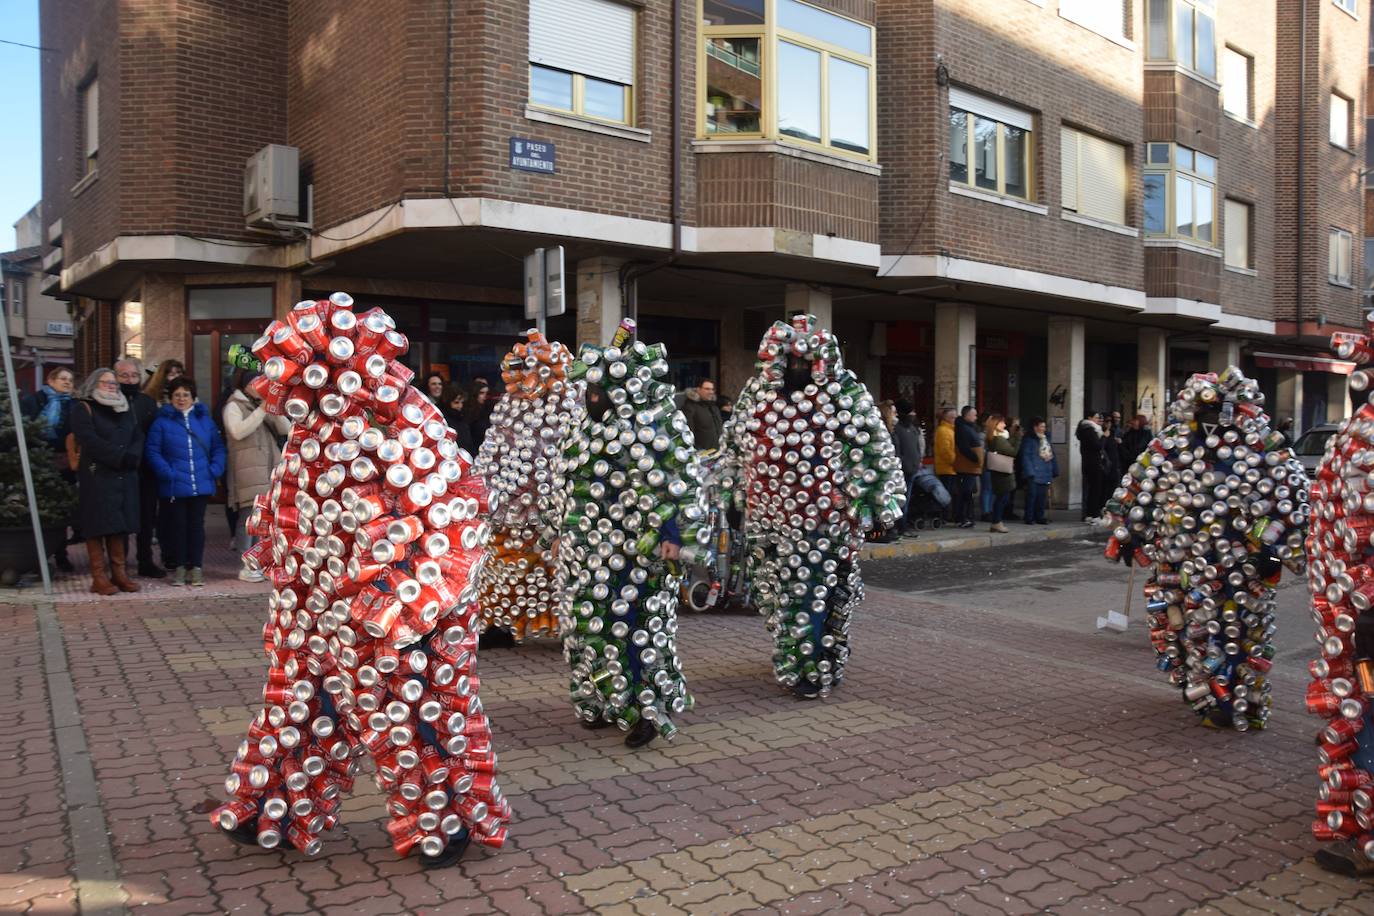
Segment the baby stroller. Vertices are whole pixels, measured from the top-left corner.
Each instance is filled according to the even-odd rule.
[[[946,512],[951,503],[951,498],[946,488],[928,465],[923,465],[912,480],[908,494],[907,518],[916,529],[939,528],[943,526]]]

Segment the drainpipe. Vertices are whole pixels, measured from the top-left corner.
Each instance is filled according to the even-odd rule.
[[[1297,220],[1295,237],[1296,251],[1295,292],[1295,315],[1296,321],[1295,342],[1301,346],[1304,314],[1304,262],[1305,218],[1304,206],[1305,194],[1305,127],[1308,6],[1307,0],[1300,0],[1300,17],[1299,94],[1297,116],[1298,141],[1297,146],[1297,191],[1296,198]]]
[[[620,272],[620,285],[624,314],[637,321],[637,279],[675,263],[682,251],[681,148],[681,107],[680,103],[682,76],[681,57],[680,51],[682,0],[672,0],[671,7],[672,18],[671,43],[672,73],[670,95],[670,135],[671,151],[670,184],[671,251],[668,257],[649,263],[627,264]]]

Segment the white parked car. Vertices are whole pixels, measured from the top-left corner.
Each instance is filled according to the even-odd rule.
[[[1303,433],[1293,445],[1293,452],[1303,466],[1309,479],[1315,477],[1316,470],[1325,452],[1328,441],[1339,429],[1339,423],[1325,423],[1314,427]]]

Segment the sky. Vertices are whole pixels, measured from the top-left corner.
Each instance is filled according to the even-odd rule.
[[[41,150],[39,70],[39,50],[0,43],[0,110],[9,129],[0,144],[0,251],[15,248],[13,225],[41,196],[40,154]],[[39,43],[38,0],[0,0],[0,39],[34,45]]]

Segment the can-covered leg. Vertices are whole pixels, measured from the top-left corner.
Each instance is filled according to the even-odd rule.
[[[894,525],[905,501],[905,487],[890,436],[868,391],[853,373],[843,367],[837,339],[810,316],[797,316],[790,322],[776,322],[759,344],[759,372],[744,388],[723,436],[737,470],[734,501],[745,508],[748,578],[774,642],[773,664],[776,680],[805,697],[824,696],[841,680],[849,653],[848,634],[853,611],[863,596],[857,555],[864,534],[877,524]]]

